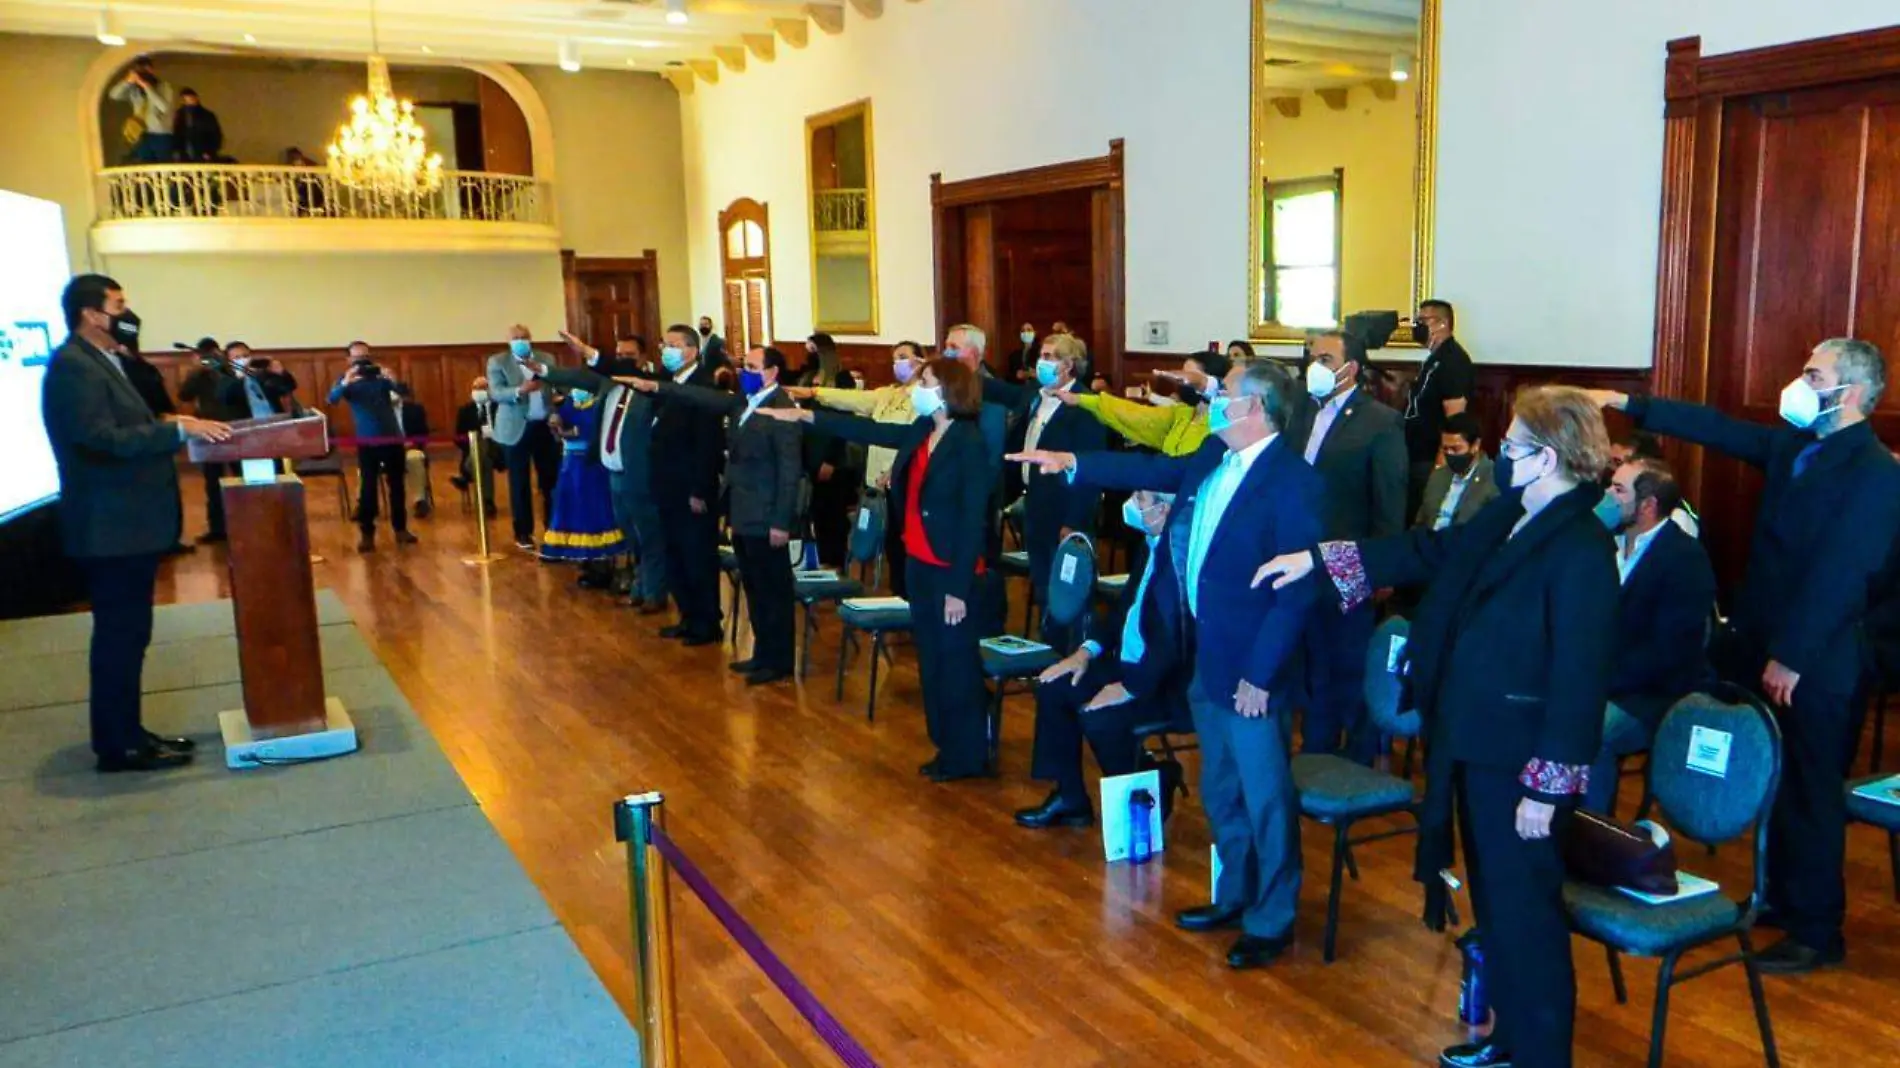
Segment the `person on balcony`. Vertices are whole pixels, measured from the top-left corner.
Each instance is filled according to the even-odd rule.
[[[202,104],[200,97],[193,88],[185,88],[179,93],[178,107],[171,126],[176,157],[179,162],[209,163],[222,162],[223,134],[217,115]]]
[[[134,121],[140,125],[141,132],[132,149],[130,161],[134,163],[169,163],[174,157],[173,113],[175,96],[171,86],[158,76],[151,55],[138,56],[119,84],[108,92],[109,99],[127,104],[132,108]]]

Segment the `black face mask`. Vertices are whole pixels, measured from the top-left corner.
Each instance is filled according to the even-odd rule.
[[[1205,395],[1198,389],[1191,386],[1183,385],[1177,391],[1176,396],[1182,403],[1191,407],[1197,406],[1206,400]]]
[[[1513,460],[1506,454],[1501,449],[1494,462],[1494,483],[1501,490],[1507,490],[1511,488],[1511,480],[1513,472]]]
[[[1475,459],[1475,454],[1467,453],[1457,455],[1445,454],[1445,461],[1447,466],[1454,474],[1463,475],[1470,470]]]
[[[129,351],[135,353],[139,352],[138,343],[142,319],[134,312],[128,309],[112,317],[108,326],[108,332],[113,339],[122,345]]]
[[[700,334],[704,337],[710,337],[713,329],[709,326],[702,326],[700,329]]]
[[[1421,346],[1428,345],[1430,338],[1430,329],[1425,323],[1415,322],[1411,329],[1411,335],[1414,342]]]

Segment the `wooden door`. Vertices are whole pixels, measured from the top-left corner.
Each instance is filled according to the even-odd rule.
[[[1762,422],[1777,421],[1780,391],[1797,376],[1816,342],[1849,335],[1876,343],[1891,358],[1900,352],[1900,77],[1874,81],[1736,98],[1724,105],[1709,354],[1708,401],[1727,413]],[[1760,474],[1735,461],[1707,454],[1702,479],[1709,544],[1720,574],[1731,582],[1742,574],[1761,486]],[[1900,398],[1891,390],[1876,415],[1876,429],[1893,430],[1900,411]]]
[[[1092,225],[1093,190],[1078,189],[998,202],[996,244],[998,276],[995,350],[1004,358],[1018,346],[1017,329],[1025,321],[1035,324],[1039,334],[1046,333],[1052,321],[1063,320],[1090,346],[1091,352],[1099,352],[1103,337],[1097,329],[1094,269],[1096,237]]]
[[[666,325],[660,321],[657,258],[655,251],[648,249],[641,258],[563,258],[569,274],[569,329],[595,348],[610,352],[616,340],[637,335],[646,339],[652,351]]]
[[[526,120],[517,103],[505,90],[487,78],[479,78],[480,140],[483,150],[483,168],[486,172],[527,176],[533,173],[531,141]]]

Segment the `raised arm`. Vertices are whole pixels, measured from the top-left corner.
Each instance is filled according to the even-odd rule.
[[[1138,453],[1101,451],[1074,455],[1069,467],[1071,480],[1075,485],[1118,490],[1147,490],[1171,493],[1178,492],[1187,475],[1191,458]]]
[[[612,379],[589,368],[559,366],[549,364],[540,373],[540,377],[547,385],[566,390],[580,389],[598,395],[603,395],[614,383]]]
[[[1099,488],[1086,486],[1070,486],[1063,499],[1061,526],[1077,530],[1091,528],[1100,503]],[[1098,420],[1078,420],[1076,427],[1076,446],[1079,453],[1098,453],[1107,451],[1107,430]]]
[[[1107,394],[1093,393],[1068,394],[1073,397],[1075,405],[1088,412],[1109,429],[1119,434],[1130,442],[1160,451],[1165,447],[1165,442],[1178,423],[1193,418],[1193,409],[1186,406],[1163,408]]]
[[[1024,407],[1032,403],[1040,391],[1039,387],[1015,382],[992,376],[980,376],[982,398],[986,403],[997,404],[1012,410]]]
[[[1774,444],[1782,431],[1776,428],[1731,417],[1710,407],[1652,397],[1625,397],[1622,406],[1611,402],[1610,407],[1623,407],[1640,428],[1707,446],[1758,468],[1765,468],[1771,458]]]
[[[882,423],[863,417],[826,411],[808,412],[813,429],[847,441],[867,445],[901,449],[911,442],[913,424]]]
[[[1376,590],[1383,587],[1417,585],[1428,581],[1469,535],[1470,525],[1450,527],[1440,532],[1418,527],[1395,536],[1359,542],[1324,542],[1304,550],[1286,553],[1270,559],[1257,570],[1253,582],[1254,586],[1271,580],[1277,590],[1299,581],[1319,567],[1330,582],[1347,611],[1370,599]],[[1500,500],[1487,505],[1487,509],[1506,505]],[[1518,507],[1514,498],[1508,506]]]
[[[870,416],[888,391],[906,388],[899,386],[889,386],[874,390],[861,390],[826,387],[818,387],[810,390],[812,399],[822,406],[853,415]]]
[[[699,386],[678,384],[670,381],[658,382],[658,393],[661,397],[682,402],[692,407],[725,415],[736,415],[746,408],[746,399],[730,392]]]

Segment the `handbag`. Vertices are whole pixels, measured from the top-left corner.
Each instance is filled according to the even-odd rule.
[[[1580,882],[1606,888],[1626,888],[1653,895],[1674,896],[1678,891],[1676,853],[1667,830],[1648,820],[1628,825],[1594,812],[1579,810],[1573,814],[1564,838],[1563,857],[1569,876]]]

